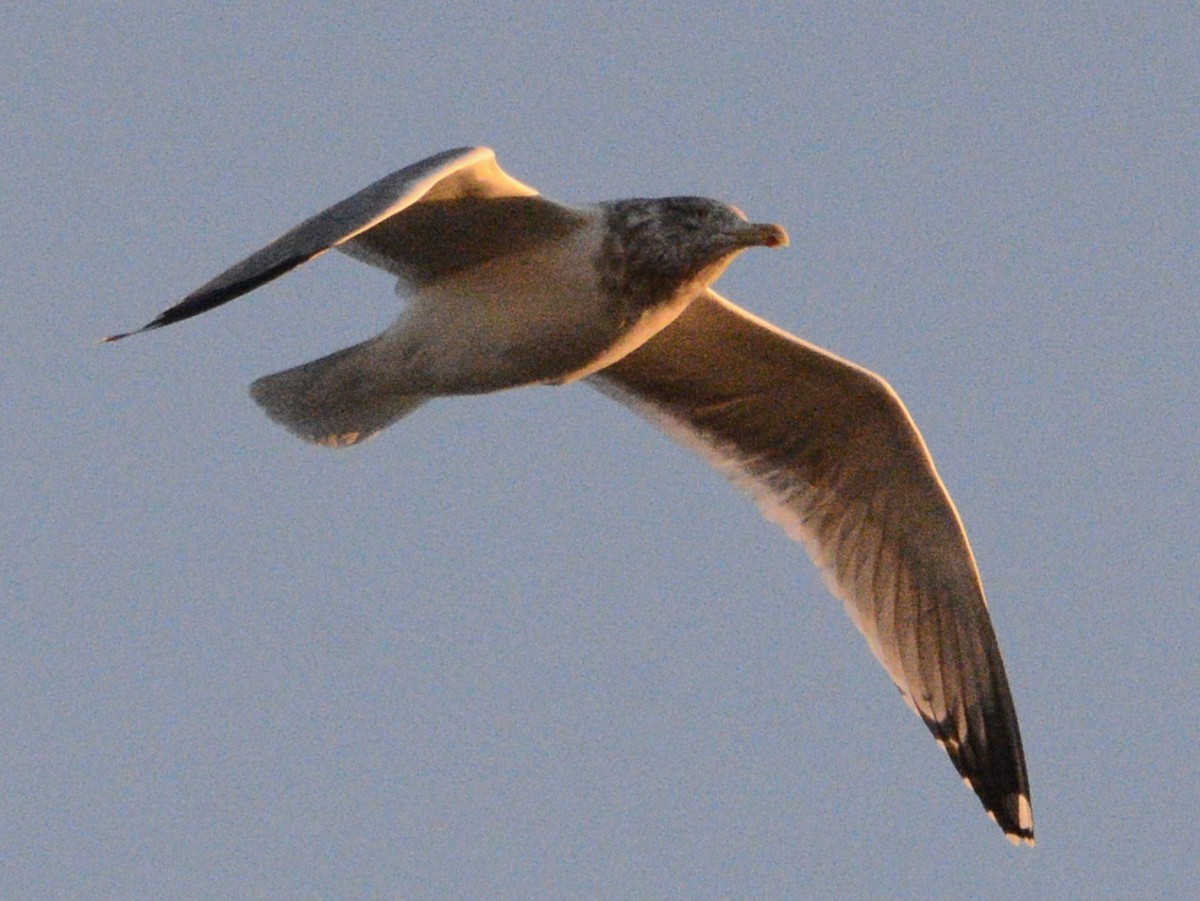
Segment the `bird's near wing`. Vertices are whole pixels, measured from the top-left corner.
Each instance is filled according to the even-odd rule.
[[[452,200],[465,198],[484,199],[507,197],[522,198],[537,196],[538,191],[509,177],[499,166],[491,149],[478,147],[445,151],[393,173],[296,226],[266,246],[211,280],[137,331],[110,336],[107,342],[180,321],[214,308],[251,291],[327,251],[340,246],[423,199]]]
[[[1023,753],[1014,706],[976,567],[963,527],[916,427],[895,392],[879,377],[782,331],[708,292],[647,344],[590,378],[595,387],[632,407],[676,439],[700,451],[718,470],[754,496],[766,516],[803,542],[908,703],[919,714],[988,811],[1013,841],[1033,841],[1032,815]]]

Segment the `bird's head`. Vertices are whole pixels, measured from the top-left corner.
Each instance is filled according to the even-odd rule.
[[[650,306],[670,301],[682,292],[698,294],[714,282],[738,253],[753,246],[775,247],[788,245],[788,236],[782,227],[772,224],[751,223],[739,209],[718,201],[697,197],[672,197],[656,199],[631,199],[604,204],[608,235],[597,263],[605,289],[625,297],[637,297],[639,305]]]

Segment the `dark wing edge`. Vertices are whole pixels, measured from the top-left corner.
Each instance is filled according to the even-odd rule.
[[[228,302],[265,284],[352,238],[418,201],[444,179],[470,167],[482,166],[490,179],[503,179],[503,187],[512,189],[514,193],[537,193],[503,174],[496,164],[493,150],[483,147],[450,149],[392,173],[306,220],[194,291],[141,328],[104,338],[105,343],[185,320]]]
[[[593,387],[627,405],[681,443],[697,451],[732,482],[755,498],[765,516],[803,543],[909,705],[918,713],[987,811],[1013,842],[1033,843],[1033,821],[1024,756],[1014,705],[975,562],[959,517],[915,425],[896,393],[879,377],[762,321],[709,291],[648,343],[589,379]]]

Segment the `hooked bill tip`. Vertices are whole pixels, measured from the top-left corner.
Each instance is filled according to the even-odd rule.
[[[781,226],[774,224],[756,224],[755,227],[758,237],[758,241],[762,246],[771,247],[785,247],[789,245],[789,238],[787,233]]]

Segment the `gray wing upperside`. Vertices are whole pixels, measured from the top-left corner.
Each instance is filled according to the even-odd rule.
[[[397,171],[310,218],[192,292],[142,328],[105,339],[111,341],[187,319],[214,308],[251,291],[327,251],[343,245],[421,201],[442,202],[465,200],[478,204],[493,198],[536,198],[539,192],[503,173],[489,148],[477,147],[445,151]],[[391,266],[355,253],[378,265]],[[547,201],[544,206],[567,210]]]
[[[1016,714],[977,569],[961,522],[917,429],[897,395],[881,378],[759,320],[710,291],[646,344],[589,379],[594,387],[626,404],[684,444],[695,449],[730,480],[755,498],[765,516],[804,544],[910,706],[918,713],[992,816],[1013,841],[1034,841],[1029,789]]]

